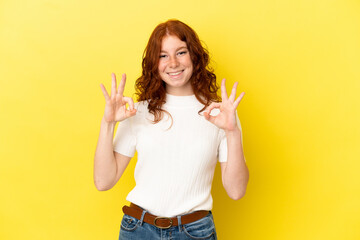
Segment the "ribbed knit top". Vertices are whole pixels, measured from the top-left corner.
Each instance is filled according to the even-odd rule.
[[[128,195],[126,199],[140,206],[156,216],[172,217],[198,210],[211,210],[213,202],[211,194],[211,187],[217,159],[221,162],[227,161],[227,150],[226,137],[224,131],[207,121],[202,114],[197,114],[204,106],[193,96],[176,96],[167,94],[163,108],[171,114],[172,120],[166,113],[160,123],[154,124],[150,121],[155,118],[148,111],[146,102],[140,102],[135,104],[137,111],[136,115],[119,123],[114,140],[114,151],[132,158],[137,150],[138,157],[135,169],[135,177],[136,185]]]

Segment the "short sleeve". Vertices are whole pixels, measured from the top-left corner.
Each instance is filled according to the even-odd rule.
[[[114,151],[115,151],[121,154],[129,157],[133,157],[135,153],[136,149],[136,136],[134,132],[133,131],[133,117],[126,119],[118,124],[118,126],[113,142]]]
[[[218,161],[221,162],[227,162],[227,142],[226,135],[224,130],[220,129],[219,135],[220,139],[220,142],[218,150]],[[243,139],[241,123],[237,113],[237,110],[236,112],[236,116],[237,124],[241,132],[241,136],[242,148],[243,146]],[[246,161],[245,157],[244,155],[245,163]]]

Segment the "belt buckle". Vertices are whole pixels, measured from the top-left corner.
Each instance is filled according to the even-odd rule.
[[[165,217],[156,217],[154,220],[154,225],[159,228],[162,229],[167,229],[171,227],[172,226],[172,222],[171,218]],[[158,219],[168,219],[170,222],[169,226],[164,227],[160,226],[157,225],[156,222]]]

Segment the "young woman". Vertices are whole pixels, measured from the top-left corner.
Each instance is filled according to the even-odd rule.
[[[119,239],[217,239],[213,217],[211,212],[212,206],[211,188],[216,162],[220,162],[223,186],[230,197],[236,200],[244,196],[249,176],[243,152],[241,125],[236,113],[236,109],[245,93],[236,98],[237,82],[233,87],[229,97],[226,91],[224,78],[221,84],[221,102],[217,92],[216,76],[208,66],[209,58],[207,50],[203,48],[197,35],[189,26],[177,20],[170,20],[157,26],[151,35],[143,56],[142,74],[136,81],[138,101],[135,105],[132,98],[123,96],[126,78],[124,73],[117,89],[116,76],[112,74],[111,96],[101,83],[101,88],[106,101],[104,116],[101,123],[100,134],[96,150],[94,164],[94,182],[98,190],[108,190],[117,183],[137,150],[138,156],[135,172],[136,185],[126,198],[132,204],[123,207],[124,215],[121,224]],[[120,122],[117,131],[113,140],[115,123]]]

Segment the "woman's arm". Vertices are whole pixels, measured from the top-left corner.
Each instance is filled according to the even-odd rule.
[[[111,96],[109,96],[104,86],[101,83],[101,88],[106,101],[104,117],[101,122],[99,137],[95,153],[94,162],[94,184],[98,190],[102,191],[110,189],[117,183],[127,166],[131,158],[118,153],[114,152],[113,147],[113,139],[116,122],[120,122],[125,119],[135,115],[136,111],[134,108],[134,104],[132,99],[123,96],[124,86],[125,88],[126,75],[123,74],[118,91],[116,88],[116,79],[115,74],[112,74],[112,79]],[[127,102],[129,105],[129,110],[125,108]]]
[[[111,189],[118,181],[122,175],[125,170],[131,159],[131,158],[118,153],[113,150],[113,139],[115,124],[113,123],[108,123],[102,118],[99,137],[95,153],[94,162],[94,183],[96,187],[99,191],[105,191]]]
[[[223,79],[221,85],[221,89],[222,103],[212,103],[204,113],[206,119],[225,131],[227,142],[227,162],[221,163],[222,181],[224,187],[230,198],[237,200],[244,196],[249,178],[249,173],[246,165],[242,146],[241,131],[237,125],[236,114],[236,109],[245,93],[243,91],[235,101],[237,84],[237,81],[234,85],[230,96],[228,97],[225,86],[225,79]],[[211,110],[215,108],[220,110],[219,114],[215,116],[210,115]]]
[[[225,189],[230,198],[237,200],[241,198],[245,195],[247,185],[249,177],[249,172],[245,162],[243,151],[241,136],[241,131],[238,127],[236,130],[230,132],[226,132],[227,144],[227,162],[220,162],[222,177],[222,182]]]

